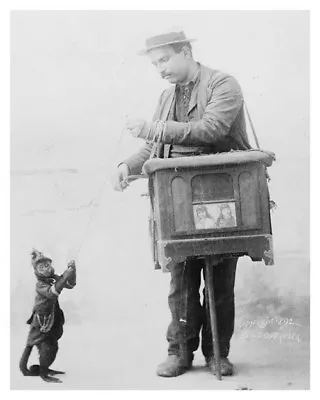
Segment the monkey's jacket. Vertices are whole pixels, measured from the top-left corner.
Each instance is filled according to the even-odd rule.
[[[40,277],[37,278],[36,289],[36,294],[35,301],[31,317],[28,319],[27,324],[30,324],[30,330],[27,341],[27,345],[34,346],[46,340],[57,342],[61,337],[63,333],[63,327],[65,320],[63,311],[60,307],[58,299],[60,293],[55,290],[55,282],[60,279],[60,276],[55,275],[48,278]],[[76,284],[76,276],[75,271],[68,279],[64,287],[71,290]]]

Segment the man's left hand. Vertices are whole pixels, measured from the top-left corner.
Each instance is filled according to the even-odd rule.
[[[149,125],[146,120],[140,119],[131,119],[131,120],[126,121],[125,128],[130,131],[130,133],[133,137],[146,138],[148,134],[149,130]]]

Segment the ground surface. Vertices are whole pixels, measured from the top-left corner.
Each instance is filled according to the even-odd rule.
[[[164,359],[165,354],[157,340],[151,336],[142,343],[141,338],[134,328],[131,340],[125,335],[126,329],[99,327],[91,342],[92,330],[90,326],[69,326],[60,347],[60,353],[54,365],[58,369],[64,369],[67,373],[62,378],[63,384],[48,384],[43,382],[37,377],[23,377],[18,370],[19,350],[24,339],[21,334],[13,335],[12,340],[16,347],[12,354],[11,377],[11,389],[90,389],[94,390],[123,389],[198,389],[256,389],[282,389],[286,390],[309,389],[309,354],[307,342],[286,339],[282,342],[270,339],[244,339],[240,338],[233,340],[232,349],[230,360],[235,364],[236,372],[235,377],[225,377],[220,383],[203,367],[204,361],[200,353],[196,355],[193,369],[180,377],[168,379],[157,377],[155,373],[156,364]],[[36,349],[31,360],[36,361]],[[76,346],[80,341],[82,353]],[[106,344],[106,336],[110,344]]]

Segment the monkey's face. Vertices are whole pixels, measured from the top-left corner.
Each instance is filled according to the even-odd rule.
[[[55,272],[51,262],[49,261],[45,261],[43,262],[39,262],[36,267],[36,269],[39,275],[41,275],[45,277],[51,277],[54,273]]]

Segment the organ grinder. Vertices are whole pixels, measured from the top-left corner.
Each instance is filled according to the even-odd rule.
[[[153,257],[156,267],[167,271],[177,263],[185,261],[189,257],[200,257],[206,260],[206,273],[210,281],[215,263],[222,257],[237,257],[247,255],[254,261],[263,261],[267,265],[273,265],[272,231],[270,216],[270,203],[266,167],[270,167],[275,158],[273,153],[260,150],[249,150],[198,156],[160,159],[150,159],[144,164],[143,171],[149,178],[149,191],[152,209],[150,224],[153,248]],[[217,366],[217,378],[221,380],[220,371],[213,285],[207,285],[206,294],[208,298],[210,319]]]

